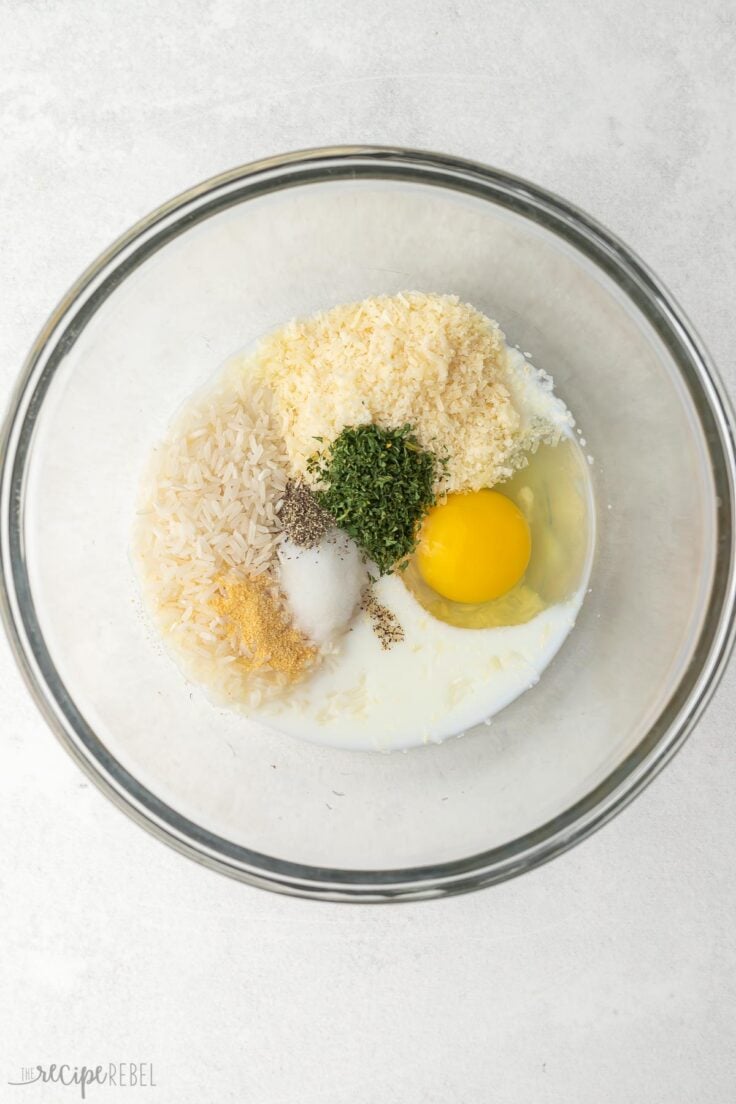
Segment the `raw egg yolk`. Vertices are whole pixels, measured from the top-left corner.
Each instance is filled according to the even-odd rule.
[[[531,537],[528,523],[522,512],[509,498],[494,490],[484,489],[476,492],[450,494],[444,503],[433,508],[425,518],[416,555],[419,571],[427,584],[444,598],[461,603],[481,603],[500,597],[508,591],[523,577],[529,562],[531,551]]]

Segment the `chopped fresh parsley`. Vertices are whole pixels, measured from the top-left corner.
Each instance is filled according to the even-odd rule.
[[[437,476],[443,472],[445,462],[419,446],[409,424],[389,430],[369,424],[346,427],[324,451],[311,457],[308,463],[309,473],[318,481],[314,497],[332,516],[336,525],[344,530],[377,566],[382,575],[388,573],[415,550],[420,521],[435,501],[434,488]]]

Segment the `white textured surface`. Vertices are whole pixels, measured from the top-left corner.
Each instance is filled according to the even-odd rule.
[[[133,826],[90,786],[50,736],[27,697],[3,643],[0,647],[0,807],[1,859],[0,1100],[72,1100],[76,1089],[6,1087],[23,1064],[152,1060],[158,1087],[145,1093],[163,1104],[229,1100],[272,1104],[587,1103],[727,1104],[736,1085],[735,756],[736,672],[732,666],[712,707],[681,754],[644,796],[596,837],[540,871],[499,888],[454,900],[393,908],[348,908],[285,899],[249,889],[189,864]],[[682,5],[665,0],[451,2],[175,2],[4,1],[0,9],[0,385],[4,396],[45,315],[84,266],[136,218],[191,183],[235,164],[285,149],[344,141],[412,144],[471,156],[527,176],[585,208],[634,246],[685,305],[733,389],[735,180],[733,109],[734,15],[728,0]],[[135,1100],[135,1090],[90,1089],[91,1100]]]

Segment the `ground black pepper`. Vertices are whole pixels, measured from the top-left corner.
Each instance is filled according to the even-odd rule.
[[[405,636],[404,631],[394,613],[388,608],[378,601],[370,585],[364,592],[361,604],[361,608],[367,613],[371,621],[373,629],[379,640],[383,650],[388,650],[394,645],[403,641]]]
[[[334,521],[330,514],[319,504],[310,489],[302,481],[288,480],[278,516],[281,524],[293,543],[302,547],[314,547],[328,530],[334,527]]]

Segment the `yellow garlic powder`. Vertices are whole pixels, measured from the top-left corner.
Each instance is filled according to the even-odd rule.
[[[212,607],[225,621],[229,637],[240,651],[244,650],[249,654],[241,656],[240,662],[244,669],[253,671],[266,668],[283,673],[291,680],[295,680],[315,658],[318,649],[308,643],[306,637],[288,624],[279,598],[272,585],[264,575],[249,575],[238,579],[220,577],[217,581],[221,593],[212,600]]]

